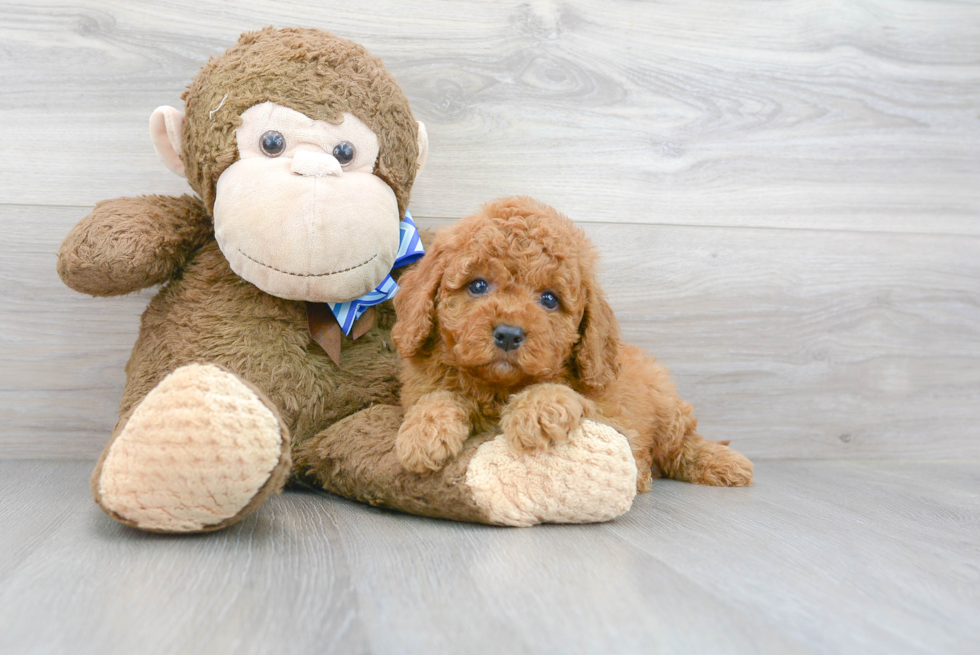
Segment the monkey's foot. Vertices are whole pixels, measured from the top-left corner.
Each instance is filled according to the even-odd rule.
[[[530,453],[517,453],[509,444],[505,435],[481,444],[469,462],[466,473],[466,482],[477,505],[485,511],[490,523],[515,526],[528,526],[540,523],[587,523],[608,521],[628,511],[636,494],[637,468],[627,439],[613,428],[586,419],[569,437],[567,442],[553,445],[547,450]]]
[[[117,520],[140,529],[159,532],[199,532],[215,530],[237,522],[259,506],[266,497],[281,490],[290,471],[290,436],[272,405],[263,394],[233,374],[214,365],[197,364],[181,367],[162,380],[142,401],[110,442],[93,474],[92,486],[97,504]]]

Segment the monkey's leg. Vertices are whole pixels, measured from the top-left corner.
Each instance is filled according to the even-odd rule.
[[[423,516],[501,525],[528,526],[540,523],[584,523],[610,520],[628,511],[636,492],[636,467],[626,437],[607,426],[587,420],[566,442],[536,453],[520,454],[510,448],[504,434],[497,438],[487,434],[469,439],[458,456],[439,471],[426,474],[411,473],[402,467],[395,451],[396,436],[404,414],[400,407],[377,405],[353,414],[300,445],[294,453],[297,480],[355,500]]]
[[[211,364],[192,364],[178,368],[154,387],[126,418],[120,420],[93,473],[91,483],[95,500],[110,516],[130,526],[149,531],[176,533],[212,531],[234,524],[259,506],[268,496],[281,490],[291,467],[289,432],[264,394],[230,372]]]

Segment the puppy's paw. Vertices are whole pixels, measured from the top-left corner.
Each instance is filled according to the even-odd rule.
[[[502,412],[500,424],[508,443],[516,452],[533,452],[547,449],[551,445],[567,442],[570,434],[579,428],[583,418],[595,414],[592,403],[570,388],[559,384],[546,383],[535,385],[511,397]]]
[[[704,485],[737,487],[752,485],[754,469],[752,462],[742,454],[730,448],[722,442],[709,442],[703,443],[691,473],[691,482]]]
[[[403,467],[410,471],[421,474],[440,470],[448,461],[459,453],[463,444],[469,436],[471,428],[466,411],[456,403],[426,402],[424,399],[408,410],[396,439],[395,447],[398,458]]]

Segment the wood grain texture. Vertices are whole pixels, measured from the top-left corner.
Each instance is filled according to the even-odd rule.
[[[365,631],[357,616],[357,603],[340,541],[330,519],[300,495],[288,506],[272,502],[261,516],[212,540],[195,536],[175,537],[137,533],[102,517],[91,500],[87,479],[92,462],[23,463],[0,462],[0,478],[5,486],[0,516],[13,533],[5,531],[0,561],[0,652],[9,653],[271,653],[368,653]],[[71,583],[63,576],[73,571]]]
[[[924,0],[566,1],[312,3],[203,0],[32,2],[12,0],[0,7],[0,404],[0,653],[585,653],[974,653],[980,633],[980,197],[980,3]],[[270,24],[323,27],[362,42],[387,62],[428,128],[433,149],[411,203],[421,225],[442,225],[496,196],[523,193],[551,202],[583,224],[604,256],[603,280],[628,338],[667,363],[710,438],[727,438],[757,462],[757,485],[726,491],[662,481],[613,524],[511,530],[441,522],[394,514],[323,495],[286,493],[232,530],[200,538],[141,535],[112,522],[91,503],[86,479],[93,464],[52,458],[95,458],[111,429],[141,311],[154,291],[113,299],[88,299],[65,288],[54,273],[55,251],[70,227],[99,199],[143,193],[184,193],[187,185],[158,163],[147,135],[147,118],[156,105],[173,104],[201,64],[233,43],[240,32]]]
[[[242,31],[270,24],[324,27],[362,42],[385,59],[407,92],[432,141],[430,164],[417,186],[414,204],[420,214],[448,219],[494,196],[524,193],[571,208],[595,221],[697,225],[789,227],[980,234],[980,157],[980,5],[975,3],[877,0],[628,2],[624,1],[379,2],[370,4],[283,2],[167,1],[130,5],[102,0],[6,2],[0,7],[0,135],[6,151],[0,163],[0,203],[88,205],[107,197],[186,189],[157,162],[147,136],[147,117],[157,104],[179,104],[179,93],[208,56],[222,52]]]
[[[147,117],[157,104],[180,104],[179,93],[207,58],[226,49],[241,31],[271,24],[320,26],[363,42],[393,69],[429,130],[433,149],[411,205],[423,224],[444,224],[497,195],[527,193],[551,202],[585,225],[605,257],[604,282],[630,341],[643,345],[673,370],[682,394],[695,404],[706,436],[730,439],[751,457],[905,457],[929,459],[980,455],[980,112],[980,3],[877,0],[626,2],[621,0],[377,3],[226,2],[177,0],[131,5],[103,0],[45,1],[0,4],[0,180],[0,457],[91,457],[100,450],[112,424],[140,314],[153,291],[106,301],[82,297],[63,287],[54,272],[54,252],[70,227],[99,199],[142,193],[183,193],[188,187],[157,162],[147,135]]]
[[[322,653],[814,653],[839,654],[973,653],[980,637],[980,553],[980,476],[977,461],[904,464],[891,462],[765,462],[758,467],[758,484],[747,489],[714,489],[661,480],[623,517],[609,524],[506,529],[436,521],[391,513],[324,495],[289,492],[274,498],[254,516],[229,531],[197,537],[169,537],[140,534],[112,522],[90,503],[86,480],[92,462],[0,462],[0,521],[0,653],[37,653]]]
[[[601,277],[628,341],[642,345],[672,369],[682,395],[694,404],[706,437],[730,439],[750,457],[874,457],[926,459],[980,457],[980,344],[977,281],[980,277],[980,238],[762,229],[584,224],[604,258]],[[92,299],[66,289],[55,274],[53,252],[81,212],[73,208],[0,207],[0,223],[11,226],[0,247],[0,325],[0,398],[0,455],[11,457],[92,457],[99,453],[111,428],[124,381],[123,368],[138,330],[139,315],[153,291],[122,298]],[[420,226],[442,226],[448,222],[417,216]]]

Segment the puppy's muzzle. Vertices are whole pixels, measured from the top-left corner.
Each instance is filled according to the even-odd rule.
[[[523,329],[519,327],[502,324],[495,326],[493,333],[494,339],[497,347],[505,351],[512,351],[517,349],[525,341],[525,333]]]

